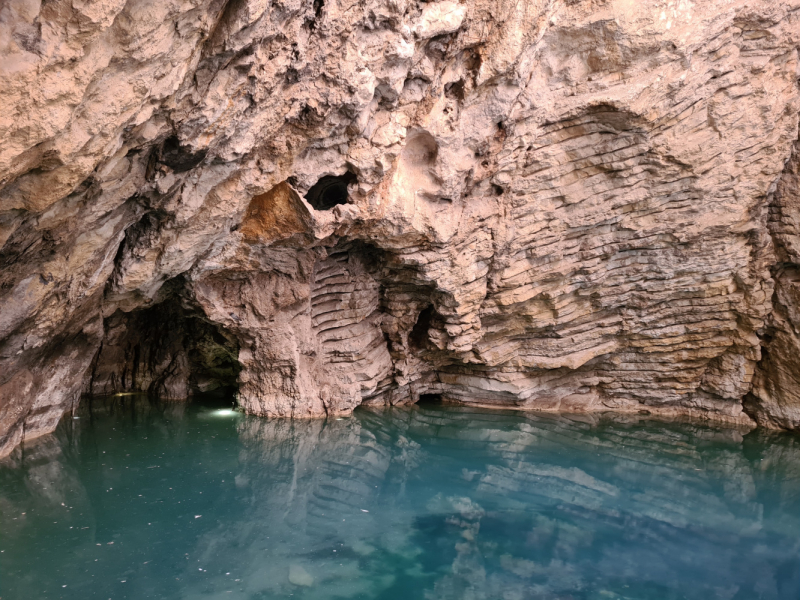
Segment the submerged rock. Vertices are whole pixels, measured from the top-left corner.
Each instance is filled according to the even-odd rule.
[[[293,585],[308,587],[312,586],[314,582],[313,578],[301,565],[293,564],[289,566],[289,580]]]
[[[235,385],[244,410],[258,415],[304,417],[347,413],[360,404],[404,404],[435,393],[447,401],[542,410],[663,412],[790,428],[800,427],[796,276],[798,135],[800,0],[749,0],[661,3],[470,0],[463,2],[221,2],[209,0],[72,3],[11,1],[0,7],[0,453],[51,430],[82,394],[146,391],[174,398]]]

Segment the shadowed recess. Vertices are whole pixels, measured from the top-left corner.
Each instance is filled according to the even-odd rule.
[[[331,210],[334,206],[348,203],[348,185],[358,181],[354,173],[348,171],[344,175],[338,176],[334,176],[326,175],[319,179],[318,182],[311,187],[305,197],[311,206],[316,210]]]
[[[439,405],[443,403],[442,394],[428,393],[426,394],[420,394],[417,404],[424,405]]]
[[[434,312],[433,306],[429,305],[421,311],[414,326],[409,334],[409,344],[412,349],[419,350],[425,349],[428,344],[428,332],[431,326],[431,322]]]
[[[216,324],[209,321],[199,312],[186,307],[176,298],[171,298],[152,307],[128,313],[118,311],[105,319],[103,343],[86,375],[84,391],[92,396],[136,392],[141,392],[166,399],[179,400],[201,393],[212,393],[233,396],[239,387],[237,381],[241,366],[238,360],[238,344],[231,334]]]

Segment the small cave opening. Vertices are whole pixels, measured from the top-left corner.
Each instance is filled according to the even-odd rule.
[[[349,171],[340,176],[326,175],[319,179],[308,191],[305,198],[314,209],[322,211],[331,209],[337,205],[347,204],[349,200],[348,186],[353,183],[357,182],[357,178],[355,174]]]
[[[190,398],[202,398],[228,404],[235,401],[241,365],[238,361],[239,343],[232,334],[217,324],[209,321],[200,310],[175,297],[150,307],[125,313],[119,309],[104,320],[104,339],[86,375],[84,391],[88,396],[106,396],[130,393],[139,393],[165,400],[184,400]]]
[[[434,313],[433,305],[429,305],[418,314],[417,320],[408,336],[409,345],[412,350],[422,350],[428,347],[428,334]]]
[[[417,403],[419,405],[438,405],[443,404],[443,399],[441,394],[431,393],[424,394],[420,394],[419,399]]]
[[[158,163],[165,165],[171,169],[176,173],[180,173],[188,171],[192,169],[202,162],[205,158],[207,153],[207,149],[202,149],[198,151],[193,151],[191,147],[182,144],[177,136],[173,135],[165,140],[156,151],[156,159]]]
[[[456,99],[460,101],[464,101],[466,94],[465,87],[465,83],[464,79],[457,80],[459,81],[449,83],[445,85],[445,96],[449,98]]]

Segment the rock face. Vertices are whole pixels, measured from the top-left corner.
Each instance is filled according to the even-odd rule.
[[[767,321],[767,326],[762,335],[762,359],[758,366],[752,392],[745,399],[745,405],[760,423],[786,429],[800,429],[800,350],[800,142],[797,142],[785,171],[779,180],[770,205],[769,230],[775,245],[777,260],[772,269],[775,286],[772,301],[772,311]]]
[[[800,428],[800,342],[798,141],[800,0],[531,0],[406,1],[102,0],[98,2],[7,0],[0,13],[0,456],[22,441],[49,432],[83,392],[110,393],[139,389],[176,397],[238,383],[240,403],[253,414],[295,417],[347,413],[359,404],[414,403],[421,394],[441,394],[446,400],[532,409],[684,412],[788,428]]]

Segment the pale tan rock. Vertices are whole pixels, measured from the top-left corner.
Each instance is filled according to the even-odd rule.
[[[294,417],[349,413],[358,404],[407,403],[432,392],[452,401],[527,409],[682,413],[790,428],[798,427],[796,248],[796,155],[786,166],[798,137],[800,0],[734,0],[635,2],[629,0],[380,2],[153,1],[46,2],[13,0],[0,7],[0,447],[5,454],[19,441],[50,430],[81,393],[144,389],[175,397],[238,382],[240,404],[256,414]]]
[[[425,4],[418,21],[412,26],[412,30],[416,37],[423,40],[446,34],[454,33],[461,27],[468,7],[453,0],[443,0],[439,2]]]

